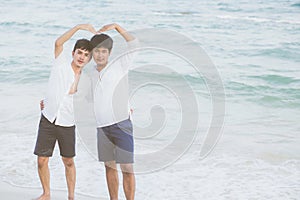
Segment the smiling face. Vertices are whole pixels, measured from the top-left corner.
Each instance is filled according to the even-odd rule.
[[[72,53],[73,59],[73,63],[74,63],[76,67],[81,68],[82,68],[90,61],[91,57],[91,52],[90,52],[87,50],[80,49],[76,49],[74,53],[74,50]]]
[[[93,58],[97,65],[97,67],[105,67],[107,65],[108,61],[108,60],[110,53],[109,49],[108,49],[104,47],[97,47],[93,49]]]

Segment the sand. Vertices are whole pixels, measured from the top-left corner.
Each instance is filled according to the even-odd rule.
[[[42,189],[32,188],[26,188],[14,186],[9,184],[5,182],[0,182],[0,193],[1,197],[0,198],[4,200],[32,200],[40,196]],[[51,199],[54,200],[66,200],[67,198],[67,191],[62,191],[52,190],[51,193]],[[94,199],[102,200],[106,200],[106,198],[95,198],[82,195],[78,194],[75,194],[75,199],[78,200],[96,200]]]

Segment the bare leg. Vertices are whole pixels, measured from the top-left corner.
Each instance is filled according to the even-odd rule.
[[[134,200],[135,194],[135,177],[133,168],[133,164],[120,164],[121,170],[122,170],[123,178],[123,189],[127,200]]]
[[[43,189],[43,193],[39,198],[38,196],[37,200],[50,200],[50,174],[48,165],[49,157],[45,157],[39,156],[37,157],[38,167],[38,172],[41,184],[42,184]]]
[[[63,162],[65,167],[65,174],[67,182],[68,190],[68,200],[74,200],[74,194],[76,178],[76,171],[74,162],[73,158],[62,157]]]
[[[118,200],[118,191],[119,183],[118,174],[115,161],[107,161],[109,162],[105,162],[106,175],[106,179],[109,192],[110,198],[110,200]]]

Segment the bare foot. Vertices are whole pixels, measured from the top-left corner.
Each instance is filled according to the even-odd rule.
[[[41,196],[35,199],[32,200],[50,200],[50,194],[42,194]]]
[[[68,197],[68,200],[74,200],[74,197]]]

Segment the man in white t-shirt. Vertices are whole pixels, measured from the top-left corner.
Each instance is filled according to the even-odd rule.
[[[93,58],[96,63],[95,67],[90,74],[92,82],[94,102],[94,109],[97,125],[97,135],[98,157],[100,161],[105,163],[106,175],[107,184],[111,200],[118,200],[118,190],[119,184],[117,168],[116,164],[120,164],[123,176],[123,188],[127,200],[133,200],[135,193],[135,179],[133,167],[134,157],[134,149],[133,132],[128,101],[128,71],[134,56],[134,51],[126,52],[116,59],[108,63],[113,44],[113,40],[107,35],[102,33],[92,37],[90,42],[94,45],[93,54]],[[138,45],[138,40],[126,31],[119,24],[109,24],[102,27],[98,32],[103,32],[111,30],[115,30],[120,33],[127,43],[127,47],[132,50]]]
[[[68,200],[74,200],[74,193],[76,176],[76,172],[73,158],[75,155],[75,128],[73,102],[73,94],[76,93],[82,69],[90,60],[93,47],[88,39],[81,39],[77,41],[72,52],[72,61],[67,61],[63,52],[63,44],[67,41],[79,30],[86,30],[96,35],[96,31],[92,25],[88,24],[80,24],[67,31],[56,40],[54,53],[55,59],[48,83],[48,87],[46,92],[46,96],[44,100],[44,107],[42,111],[34,154],[37,155],[38,169],[39,178],[43,188],[43,194],[36,200],[50,200],[50,179],[48,163],[49,159],[52,155],[57,140],[65,169],[68,191]]]

